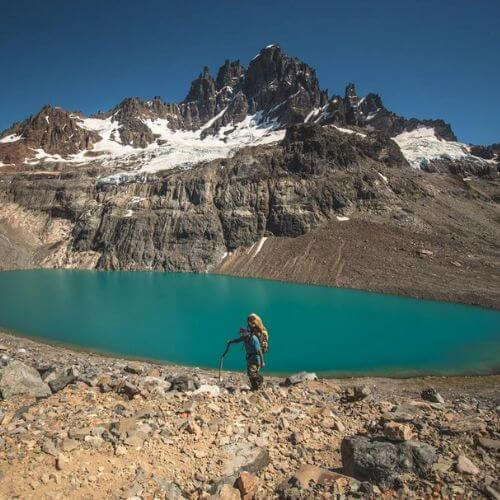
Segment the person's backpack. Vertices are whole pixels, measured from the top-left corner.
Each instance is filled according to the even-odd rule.
[[[261,345],[262,352],[265,353],[268,351],[269,347],[269,336],[268,331],[264,329],[263,331],[256,332],[256,336],[257,336]]]

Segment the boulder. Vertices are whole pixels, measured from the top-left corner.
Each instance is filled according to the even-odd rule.
[[[313,381],[318,380],[318,378],[316,374],[303,371],[289,376],[286,378],[284,384],[287,386],[295,385],[306,381]]]
[[[362,481],[369,481],[385,487],[399,487],[401,474],[408,473],[413,473],[421,477],[426,477],[430,471],[437,458],[435,448],[429,445],[415,441],[408,441],[396,444],[385,440],[363,437],[348,437],[343,440],[341,446],[341,453],[344,473]]]
[[[493,500],[500,500],[500,492],[498,491],[494,488],[492,486],[486,485],[485,488],[485,492],[488,498],[492,499]]]
[[[423,390],[421,394],[422,399],[433,403],[437,403],[444,404],[445,401],[438,391],[432,388],[428,388],[424,390]]]
[[[202,433],[200,426],[193,420],[188,420],[185,426],[185,430],[189,433],[194,435],[198,435]]]
[[[304,432],[296,431],[298,432],[294,432],[289,436],[289,440],[292,444],[292,445],[296,446],[305,442],[306,440],[306,436],[307,436]]]
[[[64,454],[60,453],[57,455],[56,462],[56,469],[60,471],[64,469],[68,463],[68,459],[66,458]]]
[[[75,439],[67,438],[63,440],[61,445],[61,449],[66,452],[70,452],[79,447],[78,443]]]
[[[143,366],[141,363],[137,362],[130,362],[124,367],[124,371],[128,373],[140,375],[143,371]]]
[[[221,390],[219,386],[215,385],[207,384],[203,384],[199,386],[200,387],[193,392],[196,394],[204,394],[215,397],[220,395]]]
[[[170,390],[171,384],[167,381],[162,378],[154,376],[148,376],[143,377],[140,381],[140,385],[141,391],[145,391],[149,392],[163,395]]]
[[[254,473],[258,472],[270,463],[270,457],[267,449],[256,446],[250,443],[243,443],[239,444],[230,444],[224,447],[223,451],[227,457],[223,464],[222,469],[224,475],[227,476],[236,475],[243,471]]]
[[[39,373],[36,369],[25,364],[19,361],[12,361],[0,371],[0,392],[3,398],[6,399],[16,395],[27,395],[40,398],[51,395],[50,387],[42,380]]]

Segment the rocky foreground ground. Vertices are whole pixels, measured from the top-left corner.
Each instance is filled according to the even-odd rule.
[[[0,498],[155,498],[286,499],[319,498],[500,498],[499,464],[500,436],[500,376],[443,378],[431,377],[404,380],[374,379],[315,380],[314,374],[299,374],[288,379],[268,378],[262,392],[250,393],[243,374],[225,373],[221,384],[216,373],[205,370],[123,360],[46,345],[0,333]]]

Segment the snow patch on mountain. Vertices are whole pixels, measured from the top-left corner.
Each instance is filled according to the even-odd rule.
[[[350,134],[354,134],[362,137],[366,137],[366,134],[349,129],[337,126],[334,125],[333,127],[339,131],[345,133]]]
[[[120,124],[114,121],[113,116],[106,119],[92,118],[79,118],[79,125],[86,130],[97,132],[103,139],[94,144],[91,152],[96,153],[101,152],[110,155],[120,155],[129,154],[139,150],[129,145],[123,145],[120,136]],[[77,154],[72,158],[82,157],[79,159],[84,159],[83,155],[85,152]]]
[[[22,136],[14,134],[9,134],[11,135],[6,136],[1,139],[0,138],[0,143],[9,143],[18,141],[23,138],[22,137]]]
[[[397,143],[406,159],[412,167],[419,169],[428,161],[441,158],[456,159],[460,159],[470,155],[469,148],[467,145],[458,142],[450,141],[446,141],[437,137],[434,128],[426,127],[421,127],[411,131],[406,131],[394,137],[393,140]]]

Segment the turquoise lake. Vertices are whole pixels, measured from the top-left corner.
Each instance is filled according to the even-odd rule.
[[[104,272],[57,270],[0,271],[0,327],[24,335],[88,350],[203,367],[216,367],[227,340],[238,336],[239,326],[245,326],[247,314],[255,312],[261,315],[270,333],[270,350],[267,356],[265,373],[284,373],[305,370],[334,375],[375,374],[400,376],[431,373],[450,374],[498,372],[500,368],[500,312],[455,304],[427,301],[359,291],[210,275],[137,272]],[[224,368],[242,370],[246,367],[242,346],[232,347],[225,361]]]

